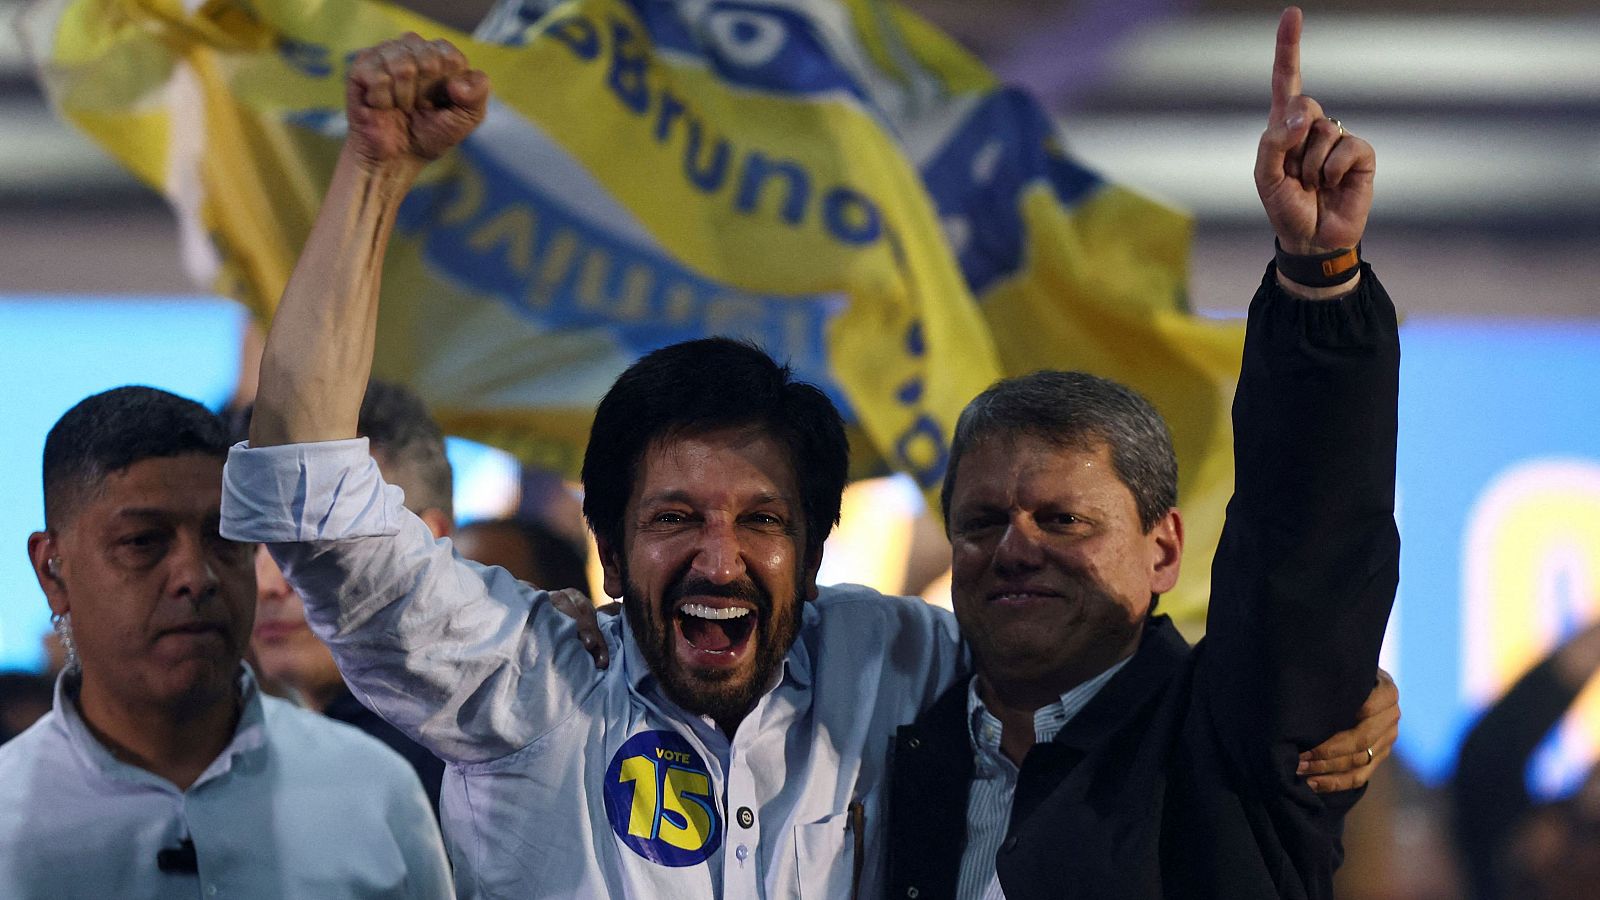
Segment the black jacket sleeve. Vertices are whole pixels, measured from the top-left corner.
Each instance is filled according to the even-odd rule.
[[[1241,373],[1233,407],[1236,485],[1216,558],[1205,648],[1197,670],[1198,690],[1241,782],[1310,802],[1316,799],[1294,774],[1297,754],[1356,722],[1358,710],[1374,684],[1378,654],[1398,582],[1399,540],[1394,518],[1399,352],[1395,309],[1368,266],[1353,294],[1334,300],[1306,301],[1285,294],[1270,265],[1250,309]]]

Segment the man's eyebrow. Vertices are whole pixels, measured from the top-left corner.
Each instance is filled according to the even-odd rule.
[[[686,491],[676,489],[663,491],[655,494],[645,496],[641,498],[641,505],[650,505],[666,503],[690,503],[690,497]]]
[[[135,519],[169,521],[186,518],[190,515],[189,511],[157,507],[142,507],[135,506],[119,508],[110,514],[110,519]],[[205,512],[201,518],[205,525],[219,525],[221,518],[220,509],[212,509]]]
[[[677,489],[671,489],[642,497],[640,501],[641,506],[668,503],[681,503],[690,505],[694,504],[694,499],[688,491]],[[781,493],[768,491],[762,491],[750,496],[749,501],[750,505],[781,504],[788,505],[792,502]]]
[[[998,514],[1008,514],[1008,509],[1000,505],[987,502],[970,501],[958,506],[952,506],[949,513],[951,519],[964,521],[977,517],[992,516]]]
[[[173,513],[169,510],[153,507],[126,507],[116,510],[111,514],[111,518],[167,519],[171,518]]]

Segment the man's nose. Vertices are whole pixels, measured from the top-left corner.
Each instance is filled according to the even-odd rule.
[[[693,565],[693,572],[715,584],[728,584],[742,579],[746,573],[742,550],[736,525],[731,521],[707,520],[701,529]]]
[[[218,563],[208,548],[209,543],[204,535],[180,535],[172,556],[170,581],[173,593],[197,604],[208,600],[216,595],[220,582]]]
[[[1043,548],[1039,531],[1036,525],[1029,519],[1018,517],[1009,522],[996,547],[993,566],[1000,572],[1011,572],[1030,571],[1043,566]]]
[[[281,570],[264,545],[257,545],[255,566],[258,602],[278,602],[286,599],[293,594],[293,590],[288,584]]]

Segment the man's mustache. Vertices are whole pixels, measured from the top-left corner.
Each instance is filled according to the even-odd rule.
[[[772,603],[770,595],[749,579],[723,584],[717,584],[697,575],[689,575],[670,586],[664,594],[665,609],[674,609],[685,596],[715,597],[745,601],[754,605],[758,612],[764,615],[770,612]]]

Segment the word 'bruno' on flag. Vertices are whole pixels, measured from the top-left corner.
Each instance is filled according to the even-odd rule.
[[[1191,316],[1183,300],[1190,226],[1186,217],[1099,176],[1067,155],[1061,129],[1026,95],[999,85],[977,60],[905,8],[879,0],[501,1],[473,37],[370,0],[40,0],[21,21],[48,94],[61,114],[170,200],[180,219],[187,265],[198,279],[268,318],[306,236],[343,135],[342,80],[356,51],[408,31],[453,40],[495,86],[488,119],[460,148],[431,166],[404,205],[386,266],[375,373],[412,384],[451,432],[508,448],[532,464],[575,473],[595,402],[622,368],[652,348],[710,334],[754,339],[828,394],[851,426],[857,475],[900,470],[935,492],[945,470],[949,437],[962,405],[998,377],[1046,368],[1079,368],[1128,383],[1150,397],[1173,425],[1190,546],[1184,580],[1163,607],[1191,624],[1199,619],[1232,475],[1227,409],[1237,371],[1241,330]]]

